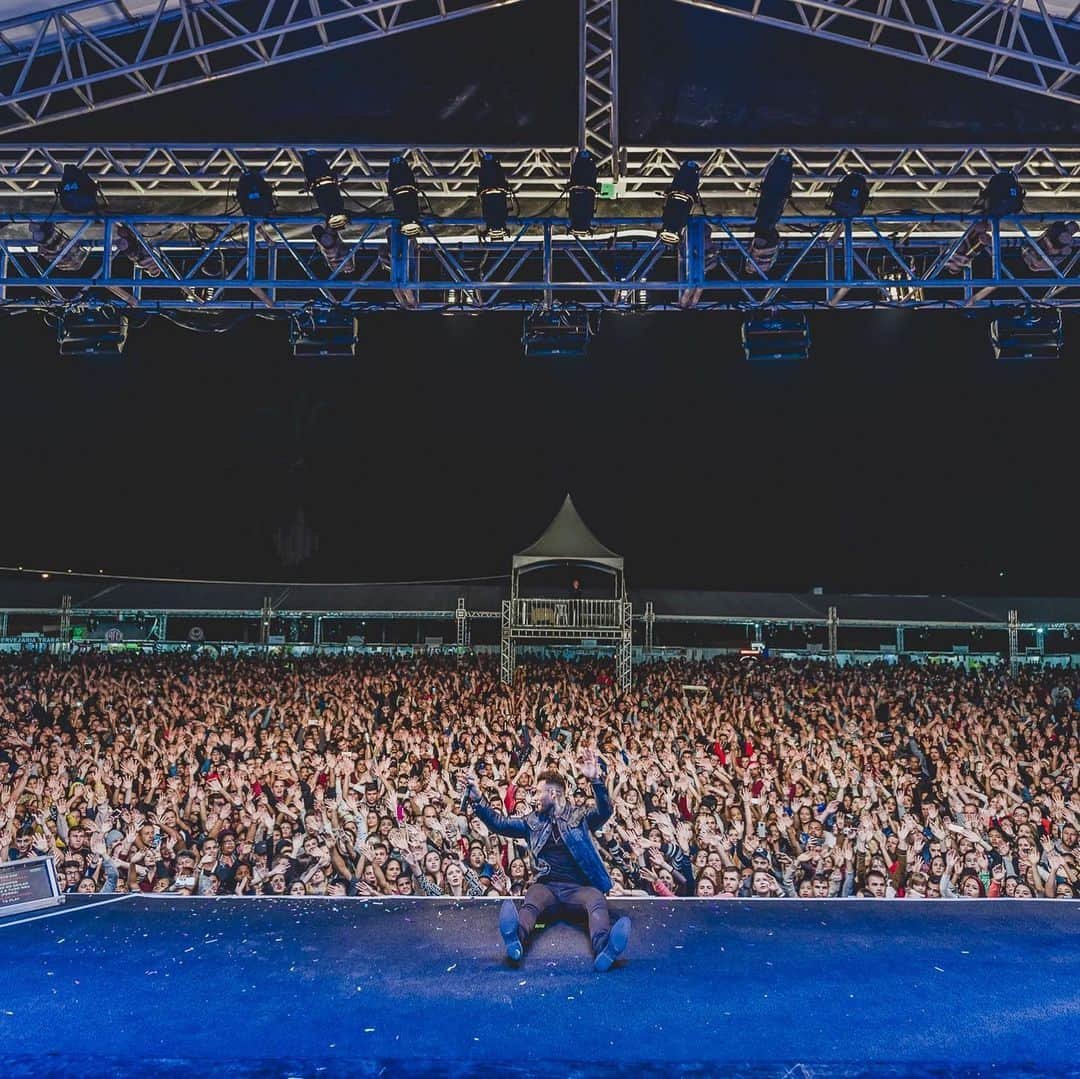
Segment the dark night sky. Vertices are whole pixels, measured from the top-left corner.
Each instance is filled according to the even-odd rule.
[[[524,362],[517,317],[466,320],[399,314],[366,317],[357,360],[304,364],[291,358],[284,325],[258,320],[223,336],[198,336],[159,321],[133,333],[120,363],[59,362],[51,329],[31,315],[4,321],[0,415],[6,461],[0,563],[148,574],[354,580],[437,578],[505,572],[511,552],[536,537],[568,489],[599,538],[626,555],[632,583],[737,588],[1070,594],[1080,591],[1071,533],[1080,326],[1069,322],[1066,353],[1059,363],[1006,367],[990,355],[984,314],[868,312],[814,315],[812,360],[799,367],[748,366],[739,347],[739,315],[700,313],[635,320],[609,316],[587,362]],[[576,2],[532,0],[518,8],[42,130],[40,140],[233,139],[573,143],[575,126]],[[803,141],[1073,142],[1079,114],[1063,105],[650,0],[624,0],[623,111],[626,140],[683,143]],[[271,532],[301,498],[320,541],[319,554],[297,571],[276,563]]]

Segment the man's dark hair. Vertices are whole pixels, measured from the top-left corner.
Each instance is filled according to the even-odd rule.
[[[550,783],[558,786],[565,792],[566,788],[566,784],[561,774],[557,771],[548,769],[540,773],[537,778],[537,783],[540,784]]]

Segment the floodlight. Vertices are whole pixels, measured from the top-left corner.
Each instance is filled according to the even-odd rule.
[[[237,199],[241,212],[245,216],[255,218],[267,218],[273,215],[276,208],[273,189],[260,170],[253,169],[242,172],[237,182]]]
[[[1025,246],[1022,252],[1023,261],[1033,273],[1046,273],[1063,264],[1074,252],[1076,235],[1080,229],[1076,221],[1059,221],[1051,223],[1035,241],[1033,246]]]
[[[596,203],[599,192],[597,163],[595,157],[586,149],[582,149],[576,154],[571,167],[568,201],[568,212],[571,234],[579,238],[584,238],[592,234]]]
[[[342,270],[346,273],[351,273],[354,267],[353,260],[351,254],[337,231],[317,223],[311,230],[316,242],[331,271]]]
[[[32,222],[30,229],[32,239],[37,245],[37,253],[40,258],[46,259],[51,263],[55,260],[55,269],[75,273],[81,269],[89,255],[89,249],[80,244],[73,244],[68,247],[72,240],[65,231],[50,222]]]
[[[495,240],[505,240],[511,190],[499,158],[488,152],[481,154],[478,178],[478,187],[484,221],[488,238]]]
[[[864,212],[869,198],[869,185],[866,176],[858,172],[852,172],[844,175],[834,187],[828,206],[831,212],[842,218],[852,218],[861,216]]]
[[[395,214],[399,219],[402,234],[408,237],[418,236],[423,230],[420,223],[419,194],[413,170],[403,156],[395,155],[389,162],[387,185],[393,204]]]
[[[1010,170],[1003,170],[994,174],[982,188],[974,206],[975,212],[984,213],[992,218],[1022,213],[1025,197],[1025,192],[1015,173]]]
[[[63,167],[61,180],[57,189],[57,197],[62,208],[67,214],[94,214],[99,211],[98,198],[99,194],[97,184],[85,170],[77,166],[69,164]]]
[[[320,210],[325,215],[327,228],[341,230],[349,224],[349,217],[344,207],[343,195],[338,181],[326,159],[314,151],[307,151],[302,158],[303,168],[308,187]]]
[[[700,166],[696,161],[688,160],[680,165],[672,181],[666,196],[662,216],[662,226],[658,236],[662,242],[669,246],[677,245],[687,225],[695,203],[699,198]]]
[[[775,263],[780,241],[777,227],[792,189],[793,171],[793,160],[789,154],[781,152],[776,155],[770,163],[761,182],[755,215],[754,236],[751,242],[746,269],[750,270],[751,264],[763,273],[767,273]]]

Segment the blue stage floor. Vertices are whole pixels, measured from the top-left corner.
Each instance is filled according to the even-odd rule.
[[[612,903],[634,917],[634,934],[624,962],[605,975],[594,974],[585,933],[564,924],[547,929],[517,968],[502,957],[494,902],[429,900],[177,899],[134,896],[111,901],[73,896],[59,912],[0,920],[0,1075],[162,1075],[440,1077],[567,1077],[772,1076],[804,1079],[843,1076],[1080,1076],[1080,903],[1061,901],[705,901]]]

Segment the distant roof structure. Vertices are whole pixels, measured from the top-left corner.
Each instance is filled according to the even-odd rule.
[[[513,557],[513,567],[514,571],[537,567],[544,564],[577,562],[591,564],[620,574],[624,567],[624,559],[601,543],[584,522],[573,503],[571,496],[567,494],[562,506],[543,534],[530,546]]]

